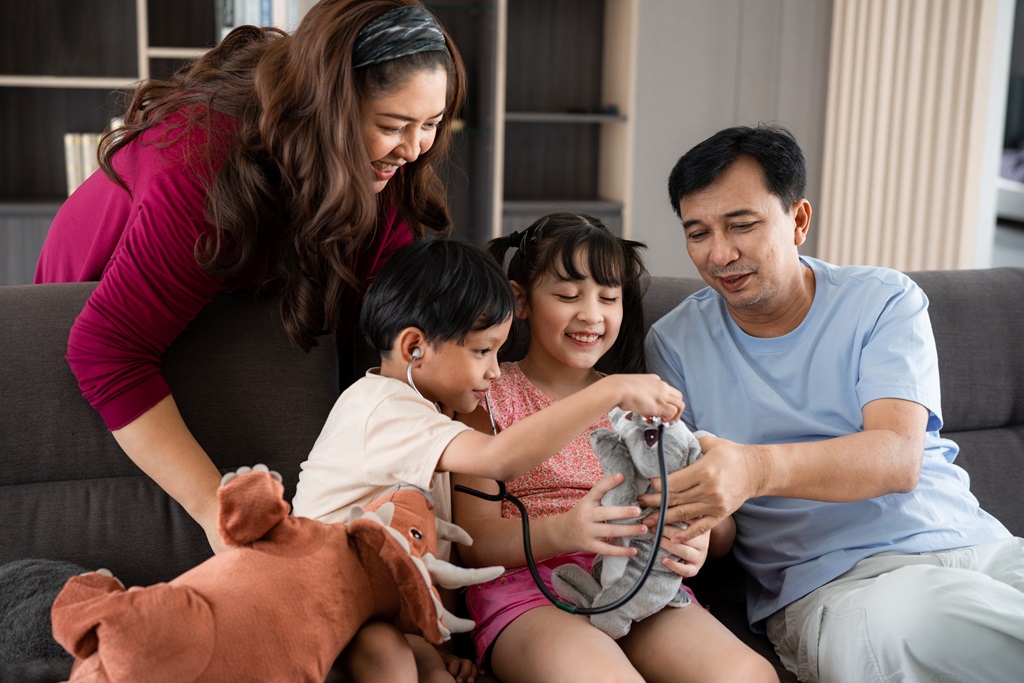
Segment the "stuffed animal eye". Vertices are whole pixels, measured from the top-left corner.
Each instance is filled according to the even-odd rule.
[[[648,447],[652,447],[657,442],[658,438],[658,429],[646,429],[643,434],[645,443]]]
[[[421,531],[416,528],[411,528],[409,532],[412,537],[416,540],[419,541],[423,539],[423,535]]]

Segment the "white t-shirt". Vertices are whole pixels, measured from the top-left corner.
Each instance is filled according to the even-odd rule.
[[[307,460],[302,464],[296,494],[292,502],[294,514],[330,523],[346,522],[351,507],[368,503],[392,486],[402,483],[412,484],[431,491],[437,516],[447,521],[451,520],[449,474],[435,472],[438,462],[444,450],[455,437],[469,427],[442,414],[435,405],[421,396],[405,382],[380,376],[376,367],[344,391],[335,404]],[[444,559],[447,555],[448,543],[438,548],[438,557]]]

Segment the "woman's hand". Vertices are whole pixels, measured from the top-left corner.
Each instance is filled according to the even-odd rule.
[[[640,517],[641,509],[637,506],[601,506],[601,500],[605,494],[623,481],[624,477],[620,472],[601,479],[570,511],[559,516],[562,534],[566,541],[565,552],[591,552],[604,555],[621,556],[630,556],[636,553],[635,548],[626,547],[610,542],[610,539],[623,538],[646,534],[650,531],[639,521],[628,524],[613,523],[613,521]]]

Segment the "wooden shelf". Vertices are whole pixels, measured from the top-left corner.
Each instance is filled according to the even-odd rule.
[[[594,113],[552,112],[506,112],[505,117],[506,122],[523,123],[553,123],[576,124],[597,124],[625,122],[627,117],[617,114]]]

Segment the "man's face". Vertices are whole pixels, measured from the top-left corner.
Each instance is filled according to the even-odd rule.
[[[769,192],[765,185],[760,165],[750,157],[740,157],[708,187],[683,197],[679,204],[688,254],[705,281],[723,296],[734,318],[772,314],[799,295],[803,270],[798,258],[797,248],[805,241],[811,208],[804,198],[785,210],[778,197]]]

